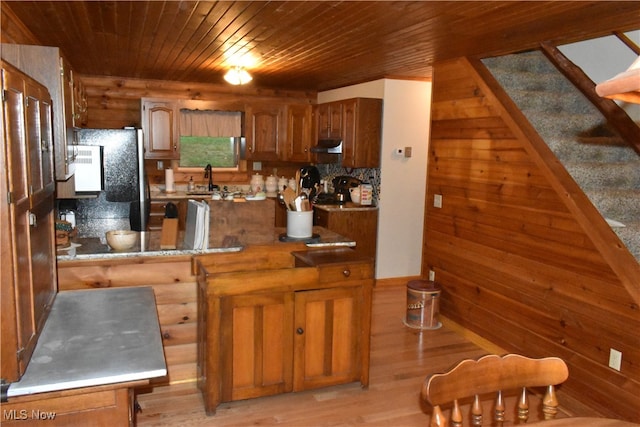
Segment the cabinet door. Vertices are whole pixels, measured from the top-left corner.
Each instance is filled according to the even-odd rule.
[[[19,74],[3,69],[2,76],[4,95],[3,109],[4,121],[5,148],[8,156],[9,188],[10,196],[13,203],[18,206],[28,202],[29,197],[27,160],[28,156],[28,149],[26,137],[25,114],[25,93],[24,80]]]
[[[52,100],[47,92],[41,97],[40,105],[41,145],[40,143],[41,156],[42,182],[46,197],[53,194],[55,190],[54,157],[53,130],[53,107]]]
[[[362,291],[360,287],[341,287],[330,289],[296,292],[295,303],[294,391],[322,387],[359,380],[362,368],[359,356],[362,350],[360,341],[362,302]]]
[[[297,162],[309,162],[311,157],[310,155],[311,135],[311,106],[299,105],[292,105],[288,107],[287,122],[287,133],[288,147],[287,160]]]
[[[3,105],[3,133],[5,141],[7,177],[6,190],[8,197],[2,199],[2,210],[7,219],[8,238],[2,238],[3,261],[7,262],[11,275],[3,275],[2,288],[2,378],[11,381],[17,380],[26,367],[35,346],[38,328],[42,323],[55,292],[55,259],[53,199],[51,192],[46,199],[42,190],[37,192],[38,198],[30,198],[30,187],[46,188],[44,176],[52,173],[37,169],[41,166],[40,123],[40,94],[47,93],[45,89],[16,70],[11,70],[3,64],[2,77],[4,96]],[[30,151],[29,143],[37,147]],[[27,98],[32,108],[27,109]]]
[[[343,144],[342,165],[345,167],[356,167],[356,150],[357,112],[357,101],[354,99],[350,100],[344,101],[343,106]]]
[[[336,210],[330,212],[316,207],[314,210],[314,225],[320,226],[326,228],[343,236],[354,240],[356,244],[354,251],[374,259],[376,258],[377,244],[377,236],[378,210],[374,208],[369,209],[351,210]]]
[[[31,80],[25,80],[26,109],[26,132],[29,160],[29,189],[31,200],[31,208],[54,193],[55,184],[53,176],[52,136],[51,103],[47,93],[41,86]]]
[[[179,159],[179,132],[177,126],[177,115],[176,108],[171,102],[165,102],[143,101],[142,109],[143,123],[143,133],[145,144],[145,158],[150,159]]]
[[[375,168],[380,166],[381,124],[382,116],[382,101],[378,99],[357,98],[343,101],[343,151],[342,166],[354,168]]]
[[[222,401],[238,400],[282,393],[292,391],[293,305],[293,293],[278,293],[266,295],[258,294],[254,295],[232,296],[223,299],[221,306],[221,322],[222,326],[221,351]]]
[[[343,109],[342,102],[333,102],[318,105],[317,110],[317,124],[318,138],[339,138],[342,136],[343,128]]]
[[[280,106],[266,105],[252,105],[245,108],[246,120],[246,126],[247,150],[246,157],[251,160],[269,161],[270,160],[285,160],[285,139],[284,130],[282,125],[283,119],[282,109]]]

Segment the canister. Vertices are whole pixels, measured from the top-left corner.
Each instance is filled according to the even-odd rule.
[[[360,185],[360,204],[363,205],[372,205],[373,201],[373,190],[372,185],[367,183],[364,183]]]
[[[250,184],[252,192],[255,194],[264,191],[265,183],[263,176],[259,174],[256,174],[252,176]]]
[[[434,281],[420,280],[412,280],[407,283],[407,305],[405,323],[409,327],[417,329],[438,329],[443,325],[438,321],[439,305],[439,300],[441,292],[441,286]]]

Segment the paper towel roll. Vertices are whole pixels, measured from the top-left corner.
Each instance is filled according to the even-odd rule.
[[[173,169],[165,169],[165,190],[168,194],[169,193],[175,192],[174,182],[174,178]]]

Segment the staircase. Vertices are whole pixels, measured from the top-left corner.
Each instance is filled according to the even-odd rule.
[[[611,226],[632,254],[640,261],[640,156],[619,137],[616,132],[608,127],[602,115],[547,59],[540,51],[530,52],[485,59],[483,63],[488,68],[595,206]]]

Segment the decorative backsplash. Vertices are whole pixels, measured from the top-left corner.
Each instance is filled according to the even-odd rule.
[[[316,166],[320,173],[321,179],[329,182],[329,190],[332,191],[331,184],[333,179],[338,176],[350,176],[358,179],[373,186],[374,204],[380,199],[381,190],[380,187],[380,168],[362,168],[346,169],[337,164],[318,164]]]

